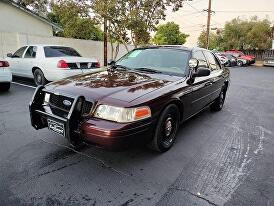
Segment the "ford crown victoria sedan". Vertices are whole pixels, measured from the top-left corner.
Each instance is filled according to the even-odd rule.
[[[17,50],[14,54],[9,53],[7,59],[10,64],[10,69],[13,75],[16,76],[28,78],[32,78],[36,85],[44,85],[50,81],[54,81],[79,74],[86,73],[96,72],[100,70],[100,65],[97,59],[93,58],[85,58],[80,55],[76,50],[70,47],[54,45],[26,45]]]
[[[229,70],[223,67],[213,53],[207,50],[197,48],[193,49],[176,46],[160,46],[135,49],[116,62],[112,62],[107,70],[91,74],[84,74],[75,76],[43,86],[38,87],[30,103],[30,114],[33,127],[38,130],[47,127],[52,131],[67,138],[71,145],[76,146],[85,142],[111,149],[123,148],[129,144],[134,144],[140,142],[145,143],[151,148],[160,152],[164,152],[170,149],[174,143],[180,123],[185,121],[209,106],[214,111],[220,111],[223,107],[230,80]]]

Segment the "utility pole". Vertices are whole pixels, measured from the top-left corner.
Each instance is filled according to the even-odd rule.
[[[108,40],[107,35],[108,37],[107,32],[108,32],[107,29],[108,31],[107,25],[107,21],[105,17],[104,20],[104,66],[107,66],[108,58],[107,60],[108,56],[107,58],[108,54],[107,56],[108,51],[107,46]]]
[[[211,5],[211,0],[209,0],[208,10],[205,10],[208,12],[207,27],[206,44],[208,50],[209,48],[210,33],[210,27],[211,23],[210,25],[211,17],[211,12],[212,14]]]

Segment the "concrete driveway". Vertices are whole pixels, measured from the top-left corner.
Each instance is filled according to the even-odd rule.
[[[155,153],[143,148],[133,148],[123,152],[110,152],[91,146],[79,151],[75,151],[69,148],[66,140],[46,130],[35,131],[30,124],[28,110],[28,103],[35,89],[13,84],[10,93],[0,94],[0,205],[150,205],[274,205],[274,69],[268,68],[246,67],[248,68],[231,68],[231,84],[224,109],[218,113],[213,113],[207,110],[183,124],[179,132],[177,142],[171,150],[164,154]]]

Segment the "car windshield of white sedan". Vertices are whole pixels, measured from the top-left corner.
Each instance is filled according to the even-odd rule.
[[[81,57],[81,56],[75,49],[68,47],[51,46],[47,46],[49,47],[44,47],[45,57],[65,57],[69,56],[74,57]]]
[[[126,55],[116,62],[116,66],[118,67],[120,66],[125,68],[147,72],[164,73],[174,75],[184,76],[186,73],[190,52],[185,50],[179,49],[155,48],[151,48],[147,49],[140,49],[134,50]]]

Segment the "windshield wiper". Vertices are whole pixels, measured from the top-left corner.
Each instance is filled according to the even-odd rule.
[[[134,68],[134,70],[142,71],[146,72],[155,73],[163,73],[160,71],[148,68]]]

